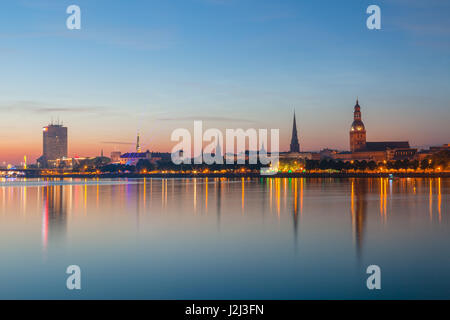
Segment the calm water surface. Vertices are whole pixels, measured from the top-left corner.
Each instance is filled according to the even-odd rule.
[[[68,179],[55,181],[33,180],[0,180],[0,298],[62,298],[207,299],[367,299],[450,298],[450,230],[449,207],[450,179],[261,179],[210,179],[128,179],[102,180]],[[372,264],[380,265],[382,273],[382,290],[370,292],[366,287],[366,267]],[[82,269],[82,291],[66,290],[66,267],[75,264]]]

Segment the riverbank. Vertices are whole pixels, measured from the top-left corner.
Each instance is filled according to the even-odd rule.
[[[280,173],[273,175],[262,175],[258,173],[183,173],[158,173],[138,174],[134,173],[82,174],[47,175],[26,176],[28,178],[97,178],[101,179],[122,178],[390,178],[388,177],[399,178],[450,178],[450,172],[419,173],[415,172],[389,173],[364,173],[322,172],[313,172],[309,173]]]

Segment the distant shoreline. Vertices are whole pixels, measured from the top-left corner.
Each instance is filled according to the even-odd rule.
[[[394,178],[450,178],[450,172],[428,173],[418,173],[408,172],[410,173],[279,173],[275,175],[262,175],[258,173],[199,173],[195,174],[187,173],[173,173],[137,174],[133,173],[111,174],[77,174],[55,175],[44,175],[28,176],[25,178],[97,178],[101,179],[122,178],[389,178],[391,174],[392,174]]]

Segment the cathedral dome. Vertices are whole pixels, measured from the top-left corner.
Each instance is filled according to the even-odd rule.
[[[354,120],[351,127],[351,132],[355,132],[354,131],[358,132],[365,131],[365,127],[361,119],[361,111],[358,99],[357,98],[356,104],[354,108]]]
[[[365,127],[362,121],[360,120],[354,120],[351,126],[351,131],[365,131]]]

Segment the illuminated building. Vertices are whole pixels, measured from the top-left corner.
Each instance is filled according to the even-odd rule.
[[[135,166],[139,161],[140,160],[147,160],[151,161],[152,159],[151,153],[148,149],[146,152],[133,152],[122,154],[120,157],[120,163],[122,164]]]
[[[113,163],[117,163],[121,161],[120,160],[121,152],[119,151],[112,151],[110,155],[111,159],[112,164]]]
[[[431,152],[437,153],[435,152],[437,152],[450,150],[450,144],[445,144],[441,146],[433,146],[429,148]]]
[[[152,159],[152,153],[148,150],[145,152],[141,152],[140,140],[140,136],[138,132],[136,143],[136,152],[130,152],[120,155],[120,163],[122,164],[135,166],[139,161],[140,160],[147,160],[151,161]]]
[[[366,130],[361,115],[361,108],[357,99],[354,109],[354,119],[350,131],[350,152],[342,152],[333,155],[333,158],[339,160],[361,160],[371,161],[398,160],[409,159],[414,157],[418,149],[411,149],[408,141],[393,141],[371,142],[366,142]]]
[[[338,152],[337,150],[333,150],[328,148],[324,149],[322,149],[319,154],[319,159],[317,160],[330,159],[334,159],[336,155]]]
[[[68,129],[61,124],[53,124],[53,123],[43,128],[43,155],[38,159],[38,163],[43,167],[47,167],[49,161],[53,161],[59,159],[63,159],[67,157],[68,153]]]
[[[361,118],[361,113],[359,103],[357,98],[356,104],[354,108],[354,120],[351,126],[350,133],[350,151],[353,152],[363,150],[366,148],[366,130]]]
[[[450,151],[450,144],[445,144],[441,146],[432,146],[427,150],[422,150],[418,152],[417,153],[414,158],[420,161],[431,157],[435,154],[442,151]]]

